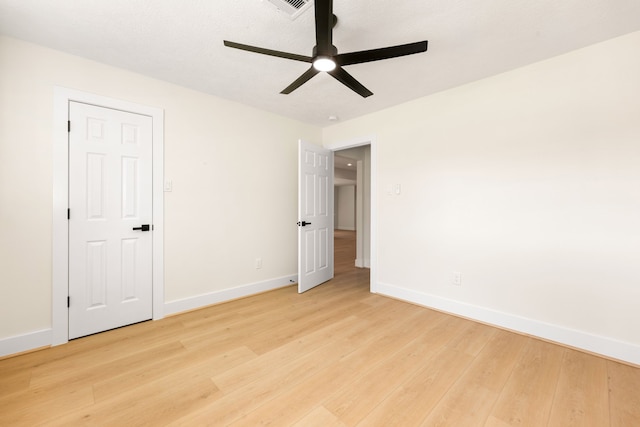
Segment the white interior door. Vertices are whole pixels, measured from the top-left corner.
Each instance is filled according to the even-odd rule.
[[[69,142],[69,296],[69,339],[74,338],[134,323],[152,318],[152,119],[147,116],[70,101],[69,110],[70,123]]]
[[[299,191],[298,208],[298,288],[299,294],[333,278],[334,272],[333,223],[334,217],[333,152],[316,145],[303,141],[299,141],[299,172],[298,187]]]

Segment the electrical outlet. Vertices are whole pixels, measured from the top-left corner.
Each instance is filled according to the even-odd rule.
[[[262,267],[262,260],[259,256],[259,258],[256,258],[255,263],[255,268],[257,269],[261,269]]]
[[[454,272],[453,275],[453,279],[452,281],[453,285],[457,286],[461,286],[462,276],[461,272]]]

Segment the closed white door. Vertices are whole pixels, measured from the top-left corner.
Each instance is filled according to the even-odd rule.
[[[299,141],[299,165],[298,234],[298,292],[302,293],[333,278],[334,272],[333,223],[334,217],[333,152],[316,145],[303,141]]]
[[[70,126],[69,139],[69,339],[75,338],[150,319],[152,315],[152,120],[147,116],[70,101],[69,110]]]

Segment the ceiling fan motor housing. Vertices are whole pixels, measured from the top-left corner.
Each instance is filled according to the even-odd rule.
[[[323,56],[334,56],[338,54],[337,48],[331,44],[330,53],[326,54],[321,55]],[[315,58],[318,56],[317,50],[317,46],[314,46],[312,50],[312,57]]]

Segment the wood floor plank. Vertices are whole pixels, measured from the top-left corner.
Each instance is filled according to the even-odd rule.
[[[401,386],[411,376],[425,364],[432,363],[431,358],[440,351],[456,334],[469,327],[469,323],[451,316],[443,316],[439,313],[432,312],[434,320],[430,324],[419,330],[420,334],[410,343],[394,355],[378,365],[365,370],[360,370],[354,382],[343,381],[343,385],[325,400],[323,405],[348,425],[354,425],[366,416],[396,388]]]
[[[165,424],[190,412],[216,399],[221,394],[209,378],[176,376],[171,375],[159,381],[148,384],[130,391],[124,390],[119,398],[103,401],[54,419],[47,419],[46,424],[52,426],[67,426],[84,425],[107,426],[144,426]]]
[[[564,355],[548,425],[561,427],[582,426],[606,426],[610,425],[607,372],[606,360],[571,349],[566,349]]]
[[[292,340],[325,327],[340,320],[359,313],[370,307],[359,302],[359,297],[354,297],[346,296],[344,300],[332,304],[324,310],[315,311],[306,316],[288,320],[268,334],[260,334],[254,335],[247,341],[247,345],[258,354],[262,354],[272,350]]]
[[[205,346],[210,346],[216,343],[221,346],[234,347],[238,339],[243,339],[243,345],[249,346],[253,351],[260,354],[276,347],[300,331],[306,332],[316,330],[359,310],[358,306],[364,306],[357,301],[357,297],[353,298],[346,294],[341,300],[328,306],[324,305],[324,311],[316,308],[284,306],[265,312],[258,310],[251,315],[241,315],[219,321],[215,321],[210,324],[201,322],[197,322],[195,326],[201,333],[192,333],[187,336],[183,335],[181,342],[190,350]],[[300,319],[299,312],[308,314]]]
[[[312,345],[305,347],[301,356],[292,358],[288,363],[272,364],[286,354],[277,354],[274,359],[269,354],[261,356],[250,366],[256,369],[257,374],[252,375],[250,382],[239,375],[250,374],[250,370],[243,370],[232,379],[225,375],[213,378],[230,389],[221,398],[199,411],[195,411],[176,421],[173,425],[228,425],[290,388],[305,381],[323,368],[346,354],[350,353],[358,348],[359,343],[353,340],[354,333],[366,327],[353,316],[340,323],[329,342],[314,348],[318,341],[309,340]],[[238,387],[233,382],[234,378],[243,385]],[[229,382],[221,381],[228,378]]]
[[[146,321],[144,324],[138,324],[130,326],[133,331],[127,331],[125,327],[73,341],[61,347],[69,346],[73,348],[79,347],[81,350],[74,352],[72,356],[63,357],[46,360],[33,368],[31,386],[38,387],[58,381],[59,375],[87,367],[100,366],[133,356],[141,352],[147,352],[154,348],[166,345],[175,345],[175,337],[177,332],[183,330],[180,325],[170,324],[178,327],[158,328]],[[84,343],[96,342],[96,348]],[[59,347],[55,347],[51,353],[55,353]]]
[[[34,370],[30,387],[46,389],[55,389],[62,384],[66,387],[72,387],[90,385],[98,381],[108,378],[117,372],[128,371],[137,367],[147,365],[150,360],[159,359],[158,355],[165,357],[186,352],[184,348],[179,342],[174,341],[169,343],[144,349],[135,353],[127,354],[119,358],[110,357],[103,359],[97,357],[88,363],[87,358],[82,357],[76,366],[66,366],[59,368],[57,363],[52,366],[48,366],[46,370]]]
[[[167,423],[208,404],[223,396],[211,379],[212,375],[230,368],[245,360],[256,356],[246,348],[239,348],[232,352],[207,357],[197,354],[189,354],[197,361],[184,359],[165,370],[164,375],[148,375],[144,372],[136,385],[129,376],[132,372],[127,371],[126,374],[114,375],[108,380],[95,383],[93,389],[96,403],[81,410],[71,412],[48,422],[52,425],[62,426],[87,424],[92,425],[126,425],[141,426]],[[184,355],[174,356],[180,358]]]
[[[610,394],[610,418],[612,427],[640,426],[640,369],[612,361],[607,361],[608,374]]]
[[[12,370],[6,369],[0,370],[0,397],[2,397],[15,392],[25,391],[30,387],[31,369],[26,368],[18,369],[10,369]]]
[[[433,313],[423,312],[399,322],[382,325],[388,328],[387,332],[379,335],[371,336],[357,345],[352,352],[335,359],[302,383],[298,383],[288,389],[284,389],[272,399],[243,416],[231,425],[235,426],[272,425],[290,425],[314,407],[325,396],[335,390],[342,384],[356,379],[363,374],[362,367],[367,366],[375,367],[402,349],[420,335],[419,329],[407,327],[433,317]]]
[[[497,329],[486,325],[474,322],[467,322],[468,327],[461,334],[456,334],[453,338],[447,345],[452,349],[465,352],[473,356],[477,356],[495,333],[496,333]]]
[[[492,415],[491,414],[484,425],[484,427],[512,427],[512,424],[506,422]],[[540,425],[546,426],[547,424],[545,423],[543,424]]]
[[[369,426],[393,426],[404,427],[420,425],[466,369],[472,361],[473,357],[463,352],[444,347],[435,357],[425,363],[421,364],[420,369],[409,379],[396,389],[382,402],[377,406],[363,419],[357,425],[362,427]]]
[[[317,331],[311,332],[261,356],[257,361],[245,364],[225,372],[213,378],[215,383],[226,392],[241,388],[245,385],[265,377],[277,376],[279,372],[291,372],[299,363],[304,362],[305,355],[315,352],[324,346],[332,345],[331,358],[322,361],[322,363],[336,359],[340,354],[336,352],[334,344],[346,350],[353,350],[370,342],[380,339],[387,341],[391,339],[396,339],[399,335],[392,333],[411,325],[421,315],[427,316],[428,314],[415,311],[413,316],[406,317],[403,322],[390,322],[386,320],[400,309],[399,304],[390,304],[381,308],[364,323],[355,316],[339,321]],[[374,327],[380,335],[373,335],[367,332]],[[315,355],[308,363],[314,363]],[[311,369],[302,365],[303,370]],[[343,339],[347,344],[342,344]]]
[[[134,369],[129,368],[115,373],[105,379],[95,382],[93,388],[95,401],[99,402],[118,395],[124,390],[131,390],[149,383],[158,381],[167,376],[167,373],[181,372],[186,368],[196,370],[203,377],[210,378],[248,361],[257,358],[256,354],[246,347],[240,347],[220,353],[218,349],[200,349],[196,351],[182,353],[167,357],[160,360],[154,359],[143,365]]]
[[[222,320],[220,323],[210,325],[202,324],[195,328],[196,330],[188,334],[184,334],[180,337],[180,341],[188,350],[196,350],[201,347],[208,347],[216,343],[221,346],[229,344],[233,348],[239,339],[246,339],[251,337],[266,334],[288,321],[285,318],[263,314],[252,317],[246,317],[241,320],[234,320],[228,323]]]
[[[529,426],[534,427],[546,425],[548,421],[564,353],[564,349],[559,346],[531,338],[527,342],[512,374],[505,385],[493,410],[491,420],[485,426]]]
[[[315,363],[316,354],[321,348],[331,346],[331,351],[335,351],[337,347],[331,344],[351,339],[352,334],[361,331],[364,327],[358,321],[352,316],[348,318],[281,346],[261,356],[257,359],[228,370],[213,377],[214,382],[225,394],[265,377],[274,376],[281,372],[292,371],[299,364],[303,364],[302,369],[307,369],[304,362],[308,355],[312,355],[310,363]]]
[[[0,426],[30,426],[41,425],[59,414],[71,413],[89,407],[94,404],[93,391],[91,386],[86,386],[79,388],[65,388],[54,392],[49,389],[31,388],[25,391],[12,394],[0,400]]]
[[[292,427],[346,427],[346,424],[342,423],[338,418],[325,408],[322,406],[318,406],[312,411],[303,418],[294,424],[292,424]]]
[[[507,331],[497,330],[475,359],[448,392],[441,399],[422,425],[427,426],[445,426],[483,425],[489,416],[494,405],[503,387],[510,375],[523,348],[527,338]]]

